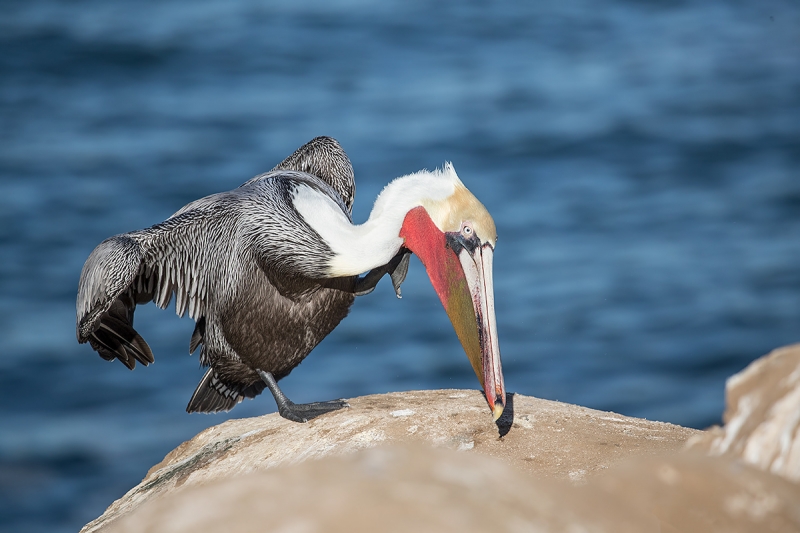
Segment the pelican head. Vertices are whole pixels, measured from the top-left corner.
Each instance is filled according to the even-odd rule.
[[[460,181],[452,165],[448,163],[442,169],[431,172],[422,171],[395,179],[385,187],[376,200],[368,220],[363,225],[353,225],[333,202],[308,188],[299,188],[294,197],[294,205],[303,218],[323,240],[331,252],[327,275],[331,278],[356,275],[387,264],[404,246],[420,258],[484,390],[489,405],[496,420],[502,414],[505,403],[505,391],[496,328],[493,291],[492,260],[497,237],[494,221],[484,206]]]
[[[497,235],[494,221],[484,206],[458,179],[450,164],[442,171],[452,173],[452,193],[423,200],[405,215],[400,232],[404,245],[420,258],[481,384],[495,420],[503,413],[506,397],[497,334],[494,304],[492,264]]]

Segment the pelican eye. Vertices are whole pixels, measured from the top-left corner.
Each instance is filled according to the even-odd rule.
[[[480,243],[475,231],[470,222],[463,222],[459,232],[454,231],[445,233],[447,242],[447,246],[458,254],[462,249],[466,249],[471,254]]]

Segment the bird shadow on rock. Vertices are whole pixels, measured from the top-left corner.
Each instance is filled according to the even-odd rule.
[[[497,426],[500,439],[505,436],[510,430],[514,421],[514,393],[507,393],[506,398],[505,407],[502,414],[495,423]]]

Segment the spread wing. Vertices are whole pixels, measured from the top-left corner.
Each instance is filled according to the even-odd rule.
[[[80,278],[76,309],[78,342],[88,342],[106,360],[118,359],[132,370],[137,361],[145,365],[154,361],[150,347],[132,326],[136,305],[151,301],[166,309],[174,295],[178,315],[188,313],[197,323],[190,342],[190,353],[202,345],[206,352],[206,324],[214,322],[221,298],[236,299],[236,291],[248,285],[241,280],[254,271],[245,264],[257,264],[270,280],[279,282],[297,276],[319,281],[325,274],[331,251],[315,231],[308,226],[293,208],[292,201],[298,187],[310,188],[334,201],[349,220],[355,192],[352,164],[338,142],[328,137],[318,137],[303,146],[268,173],[252,179],[233,191],[210,196],[190,203],[164,222],[149,228],[112,237],[99,244],[86,261]],[[230,409],[243,398],[257,395],[263,388],[262,384],[244,384],[224,381],[212,367],[198,386],[187,410],[207,412]],[[201,364],[212,364],[214,357],[201,354]],[[340,280],[351,291],[354,280]]]
[[[226,225],[219,223],[227,202],[222,194],[199,201],[197,208],[182,212],[162,223],[147,229],[114,236],[97,246],[86,261],[81,274],[76,306],[77,316],[77,338],[80,343],[88,342],[106,360],[118,359],[129,368],[134,368],[136,360],[145,365],[153,362],[153,355],[147,343],[133,328],[135,305],[153,301],[161,308],[167,308],[174,294],[176,299],[176,313],[182,316],[187,312],[196,320],[205,314],[208,307],[210,289],[218,278],[228,257],[232,239],[226,238]]]
[[[187,205],[166,221],[146,229],[115,236],[103,241],[89,256],[81,274],[76,308],[78,342],[88,342],[105,359],[119,358],[131,370],[137,361],[145,365],[153,362],[153,355],[146,342],[133,328],[133,318],[136,305],[152,301],[160,308],[167,308],[174,294],[177,315],[187,314],[197,321],[205,317],[214,320],[214,311],[221,298],[235,298],[235,292],[248,284],[241,279],[253,271],[242,264],[253,260],[272,280],[295,276],[316,279],[324,277],[331,254],[330,249],[293,209],[291,199],[297,187],[311,187],[320,194],[330,195],[348,216],[344,203],[330,185],[310,175],[291,171],[275,171],[263,175],[232,191],[203,198]],[[202,331],[196,330],[190,345],[194,349],[203,342]]]

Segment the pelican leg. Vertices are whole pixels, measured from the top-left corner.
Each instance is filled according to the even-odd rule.
[[[353,293],[357,296],[363,296],[372,292],[380,280],[386,273],[386,265],[371,270],[365,275],[356,279]]]
[[[323,414],[344,408],[349,407],[349,403],[344,400],[337,400],[322,402],[315,402],[304,404],[296,404],[289,400],[283,392],[278,386],[277,382],[271,373],[258,370],[259,374],[273,395],[277,404],[279,413],[282,417],[295,422],[304,423]]]
[[[397,297],[402,298],[400,287],[407,275],[411,252],[403,247],[388,264],[370,270],[365,276],[356,279],[354,293],[357,296],[366,295],[373,291],[376,285],[385,274],[389,273]]]

